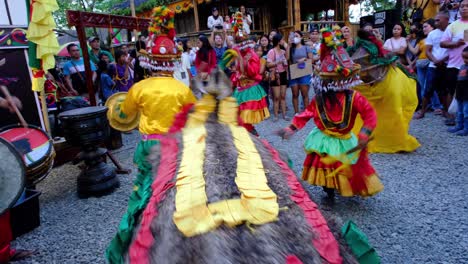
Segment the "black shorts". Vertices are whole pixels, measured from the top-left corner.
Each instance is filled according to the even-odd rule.
[[[457,85],[457,79],[459,70],[456,68],[447,68],[446,72],[446,76],[445,81],[447,89],[449,94],[453,96],[455,92]]]
[[[289,85],[288,84],[288,76],[287,71],[286,71],[279,73],[279,85],[275,80],[274,82],[270,82],[270,87],[285,86]]]

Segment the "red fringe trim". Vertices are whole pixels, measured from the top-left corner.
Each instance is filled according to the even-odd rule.
[[[260,110],[266,108],[268,108],[268,106],[266,102],[266,98],[264,96],[261,100],[257,101],[250,101],[242,103],[239,105],[239,109],[240,111],[245,110]]]
[[[1,215],[0,216],[0,231],[1,229],[0,236],[0,263],[7,263],[11,259],[10,258],[14,253],[10,246],[11,246],[10,243],[13,239],[10,222],[10,213],[8,209],[6,212]]]
[[[189,104],[184,106],[183,106],[180,111],[180,112],[175,115],[174,121],[171,127],[170,128],[168,133],[176,133],[182,130],[182,128],[184,128],[186,123],[188,119],[188,116],[194,104]]]
[[[348,176],[348,180],[352,189],[354,193],[360,193],[367,188],[365,179],[370,176],[376,174],[375,170],[370,163],[367,152],[367,149],[363,149],[360,153],[357,163],[351,166],[351,175]],[[343,164],[340,162],[336,162],[332,164],[325,164],[321,162],[321,156],[316,153],[310,153],[305,158],[303,166],[306,168],[316,169],[318,168],[335,170]]]
[[[283,173],[286,174],[288,185],[293,192],[291,198],[303,211],[305,217],[309,225],[318,235],[312,242],[314,246],[322,257],[331,264],[342,263],[343,261],[339,251],[339,246],[335,238],[328,227],[327,222],[319,210],[317,205],[311,200],[309,196],[303,188],[293,171],[289,167],[280,157],[278,153],[267,141],[263,140],[262,142],[272,155],[274,161],[280,166]]]
[[[297,256],[293,255],[288,255],[286,259],[286,264],[303,264],[303,263]]]
[[[135,240],[129,249],[130,263],[134,263],[145,264],[150,263],[149,254],[150,247],[154,243],[155,239],[150,229],[152,221],[157,217],[158,213],[157,207],[159,203],[164,199],[166,191],[174,187],[175,183],[170,181],[175,177],[177,165],[177,154],[179,150],[178,148],[177,139],[166,137],[160,140],[161,148],[161,158],[156,177],[151,187],[153,191],[152,195],[145,209],[142,214],[141,223],[141,227],[138,232]]]

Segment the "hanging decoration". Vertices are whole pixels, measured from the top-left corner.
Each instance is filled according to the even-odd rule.
[[[30,56],[29,57],[29,64],[33,72],[33,77],[32,90],[37,91],[42,91],[44,87],[44,75],[47,70],[55,67],[55,60],[54,55],[59,51],[59,46],[57,38],[53,29],[55,29],[56,25],[51,13],[59,9],[56,0],[33,0],[30,6],[30,21],[27,33],[27,38],[29,41]]]

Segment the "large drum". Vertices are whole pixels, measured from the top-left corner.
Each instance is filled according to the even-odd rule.
[[[109,125],[106,114],[108,108],[103,106],[90,107],[80,108],[63,112],[64,113],[59,114],[59,118],[62,123],[62,127],[64,130],[64,134],[67,141],[76,146],[90,146],[102,143],[105,139],[109,137]]]
[[[23,191],[25,182],[25,167],[23,163],[22,159],[15,147],[7,141],[1,138],[0,139],[0,157],[2,157],[2,161],[0,163],[0,215],[2,215],[4,211],[12,207]]]
[[[28,127],[24,127],[17,125],[13,125],[1,128],[0,137],[12,144],[21,157],[25,167],[26,167],[26,186],[33,186],[46,177],[52,169],[55,156],[52,139],[43,130],[38,127],[30,125]]]

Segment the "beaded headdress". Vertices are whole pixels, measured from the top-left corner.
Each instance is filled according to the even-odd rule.
[[[332,29],[328,28],[321,29],[322,37],[322,41],[320,49],[320,58],[321,64],[318,74],[321,80],[318,89],[323,91],[332,90],[338,91],[352,88],[353,87],[361,82],[358,75],[360,69],[360,65],[353,62],[351,58],[343,46],[343,38],[342,33],[339,27],[333,27]]]
[[[182,51],[178,49],[174,39],[176,34],[174,20],[175,12],[167,7],[165,5],[153,8],[152,21],[148,29],[150,33],[149,37],[150,39],[146,50],[140,50],[139,55],[140,65],[144,68],[156,71],[162,71],[171,72],[180,66],[180,60]]]

